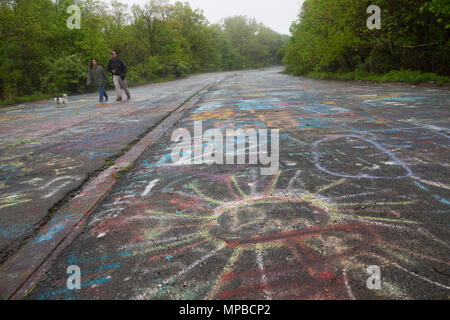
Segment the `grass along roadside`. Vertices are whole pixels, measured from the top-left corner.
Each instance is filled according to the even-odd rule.
[[[417,83],[432,83],[440,86],[450,83],[450,77],[440,76],[434,73],[423,73],[419,71],[405,70],[400,71],[394,70],[382,75],[359,71],[344,73],[320,72],[312,72],[306,75],[306,77],[314,79],[323,79],[342,80],[346,81],[349,80],[359,80],[379,82],[394,82]]]
[[[34,102],[47,100],[55,97],[62,96],[64,93],[50,93],[46,94],[40,93],[36,93],[31,95],[19,97],[15,96],[11,96],[11,97],[4,100],[0,100],[0,107],[4,106],[8,106],[28,102]],[[152,80],[143,80],[135,81],[132,85],[128,86],[131,88],[140,86],[145,85],[171,81],[181,79],[185,77],[177,77],[173,75],[162,77]],[[99,90],[96,88],[84,92],[68,94],[71,95],[75,95],[93,93],[97,92]],[[110,90],[115,90],[110,86],[105,89]]]
[[[36,101],[45,100],[49,99],[53,97],[59,96],[61,95],[47,94],[38,93],[27,96],[20,97],[12,96],[4,100],[0,100],[0,106],[4,106],[18,104],[28,102]]]

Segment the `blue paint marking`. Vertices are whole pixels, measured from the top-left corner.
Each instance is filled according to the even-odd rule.
[[[259,121],[246,121],[242,120],[235,123],[236,128],[237,127],[240,128],[249,126],[261,128],[265,128],[266,126],[263,122]]]
[[[170,255],[166,257],[166,260],[169,261],[174,257],[171,255]]]
[[[346,112],[350,111],[347,109],[336,107],[331,105],[321,104],[316,104],[312,106],[302,106],[301,108],[309,112],[315,113],[326,114],[330,114],[342,112]]]
[[[0,234],[3,238],[10,239],[15,239],[23,235],[30,229],[29,225],[20,223],[9,226],[4,226],[0,227]]]
[[[416,101],[418,100],[429,99],[425,97],[417,97],[411,96],[413,97],[401,97],[385,98],[381,100],[388,101]]]
[[[442,203],[448,205],[450,205],[450,202],[446,199],[436,194],[432,194],[433,197]],[[420,182],[415,181],[414,184],[421,189],[425,191],[430,192],[430,190],[426,187],[419,183]]]
[[[143,163],[146,167],[153,167],[160,166],[168,162],[171,157],[171,155],[170,154],[167,154],[163,155],[160,161],[156,163],[152,164],[149,163],[148,160],[144,160]]]
[[[419,182],[416,181],[413,183],[421,189],[428,192],[430,191],[428,188],[419,183]]]
[[[437,210],[432,212],[433,213],[443,214],[450,213],[450,210]]]
[[[58,217],[56,217],[51,220],[50,223],[55,223],[56,221],[63,220],[73,217],[76,214],[69,214],[64,216]]]
[[[65,228],[64,224],[59,224],[51,227],[47,230],[42,233],[41,234],[41,235],[34,240],[33,239],[32,244],[40,243],[46,241],[50,240],[59,232]]]
[[[439,196],[440,195],[433,194],[432,196],[439,201],[444,204],[449,205],[450,205],[450,202],[444,198]]]
[[[112,154],[104,152],[100,152],[88,151],[83,151],[81,155],[83,158],[85,155],[89,155],[89,160],[94,160],[92,159],[100,157],[105,156],[112,156]]]
[[[124,257],[129,256],[132,254],[130,252],[126,251],[122,252],[120,252],[116,254],[111,255],[107,255],[98,257],[93,257],[81,259],[76,259],[74,255],[72,253],[69,257],[69,259],[68,264],[71,265],[78,264],[86,262],[94,261],[98,260],[102,260],[117,257]]]
[[[18,167],[14,166],[0,166],[0,183],[4,183],[5,182],[16,175],[16,174],[19,169]]]
[[[84,271],[81,272],[81,275],[98,271],[108,270],[109,269],[116,268],[120,268],[120,264],[118,263],[114,263],[114,264],[103,266],[97,267],[90,270]]]
[[[68,221],[64,221],[76,215],[74,214],[69,214],[61,217],[56,217],[52,219],[49,223],[50,227],[46,230],[42,231],[37,238],[32,241],[32,244],[40,243],[46,241],[51,240],[58,233],[64,229]]]
[[[108,282],[112,280],[112,277],[110,276],[108,277],[104,277],[100,279],[88,282],[89,283],[81,284],[81,288],[83,289],[84,288],[89,287],[96,284],[103,284]],[[73,290],[69,290],[66,286],[66,288],[57,290],[43,295],[39,298],[39,300],[43,300],[45,299],[59,294],[68,292]]]
[[[270,98],[272,99],[258,100],[242,100],[238,103],[237,104],[241,110],[247,111],[256,110],[276,109],[285,108],[283,107],[284,106],[267,104],[268,103],[277,103],[281,100],[274,98]]]
[[[329,127],[329,123],[326,121],[318,119],[312,119],[298,118],[294,120],[296,121],[296,122],[300,128],[305,128],[324,127]]]

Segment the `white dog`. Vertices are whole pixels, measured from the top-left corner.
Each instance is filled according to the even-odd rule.
[[[56,97],[54,100],[56,101],[57,105],[67,105],[68,103],[68,95],[64,93],[62,97]]]

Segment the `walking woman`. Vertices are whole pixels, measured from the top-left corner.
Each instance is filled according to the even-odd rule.
[[[104,97],[106,102],[107,100],[108,102],[108,96],[105,90],[105,86],[107,79],[107,75],[103,67],[99,65],[96,59],[92,59],[90,64],[90,68],[88,74],[87,83],[88,87],[92,82],[99,87],[99,101],[102,102]]]

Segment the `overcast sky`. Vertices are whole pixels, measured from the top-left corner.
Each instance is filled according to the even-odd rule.
[[[211,23],[216,23],[222,18],[235,15],[246,15],[255,19],[276,31],[283,34],[289,34],[289,29],[292,22],[296,19],[301,7],[303,0],[180,0],[183,2],[188,1],[194,9],[199,8],[203,10],[205,15]],[[123,0],[120,2],[125,2],[131,5],[136,3],[142,5],[149,0]],[[172,4],[176,0],[170,0]]]

